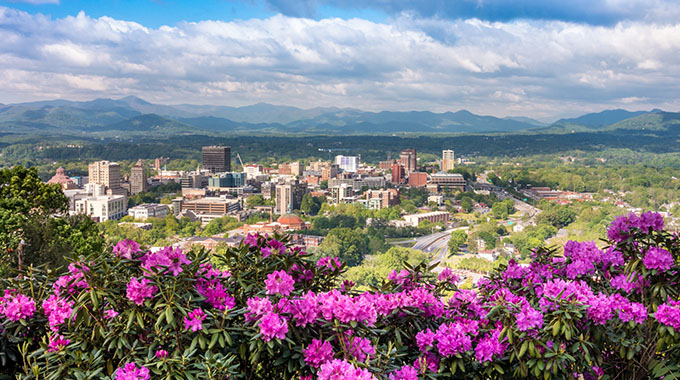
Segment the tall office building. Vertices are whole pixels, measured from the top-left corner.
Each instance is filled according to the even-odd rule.
[[[301,183],[292,182],[290,183],[276,185],[276,201],[275,212],[280,215],[287,214],[300,207],[303,197],[306,192],[306,185]]]
[[[356,156],[347,156],[339,155],[335,157],[335,162],[339,167],[341,169],[346,172],[356,172],[359,164],[359,158]]]
[[[417,155],[415,149],[405,149],[401,151],[400,159],[401,163],[404,167],[405,172],[407,175],[412,172],[416,171],[417,167]]]
[[[131,168],[130,181],[130,194],[136,194],[148,191],[148,183],[144,165],[141,159]]]
[[[203,168],[210,171],[211,173],[226,172],[231,171],[231,151],[230,147],[213,146],[202,147],[202,158]]]
[[[405,182],[405,169],[403,164],[399,163],[395,163],[392,165],[391,172],[392,173],[391,182],[394,184],[401,184]]]
[[[120,166],[117,162],[101,161],[97,161],[88,165],[89,183],[102,185],[106,187],[107,193],[116,194],[127,194],[126,190],[121,187],[121,177]]]
[[[442,155],[442,164],[441,171],[446,172],[455,168],[455,163],[454,159],[455,159],[454,151],[452,150],[443,150]]]

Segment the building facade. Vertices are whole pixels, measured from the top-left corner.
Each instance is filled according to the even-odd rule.
[[[342,170],[346,172],[356,172],[359,164],[359,160],[358,156],[347,156],[339,155],[335,157],[335,162],[337,166]]]
[[[136,194],[148,191],[148,182],[145,170],[144,165],[141,159],[131,168],[130,181],[130,194]]]
[[[425,187],[427,184],[427,173],[421,172],[413,172],[409,174],[408,178],[408,182],[409,186],[414,187]]]
[[[407,175],[417,170],[417,155],[415,149],[403,149],[400,155],[400,161],[404,168],[404,170]]]
[[[392,165],[391,172],[392,176],[390,181],[394,184],[401,184],[405,182],[405,170],[403,165],[399,163],[395,163]]]
[[[94,184],[102,185],[106,188],[107,194],[114,195],[127,195],[127,191],[121,187],[121,175],[120,166],[117,162],[101,161],[90,163],[88,167],[89,183]]]
[[[241,187],[245,186],[245,174],[238,172],[229,172],[225,173],[222,173],[208,179],[208,188],[232,188]]]
[[[420,214],[405,215],[404,218],[407,224],[416,228],[422,221],[427,220],[434,223],[445,222],[451,220],[451,215],[449,212],[439,211]]]
[[[102,196],[89,196],[75,201],[75,212],[78,213],[87,215],[98,222],[103,222],[109,220],[119,220],[127,214],[127,197],[123,195],[104,195]]]
[[[431,183],[437,185],[441,189],[456,190],[465,191],[466,182],[464,178],[461,174],[453,173],[436,173],[431,175]]]
[[[128,215],[136,219],[142,220],[146,220],[148,218],[165,218],[168,214],[168,206],[163,204],[141,204],[128,209]]]
[[[442,164],[441,171],[446,172],[455,168],[455,155],[453,150],[443,150],[442,153]]]
[[[306,191],[306,184],[292,182],[290,183],[276,185],[276,205],[275,212],[280,215],[291,213],[294,210],[299,209],[304,195]]]
[[[210,171],[210,173],[228,172],[231,171],[231,151],[230,147],[216,146],[207,146],[202,148],[202,158],[203,168]]]

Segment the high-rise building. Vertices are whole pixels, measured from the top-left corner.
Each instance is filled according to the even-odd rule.
[[[359,162],[359,158],[356,156],[347,156],[339,155],[335,157],[335,162],[343,171],[350,172],[356,172]]]
[[[405,149],[401,151],[400,160],[402,165],[403,165],[405,173],[408,175],[412,172],[416,171],[417,167],[417,155],[415,149]]]
[[[210,171],[212,173],[227,172],[231,171],[231,151],[230,147],[216,146],[207,146],[202,148],[202,158],[203,168]]]
[[[289,183],[276,185],[276,205],[275,212],[280,215],[290,213],[294,210],[299,208],[306,190],[306,185],[301,183],[291,182]]]
[[[89,183],[102,185],[106,187],[107,194],[122,195],[126,195],[127,191],[121,187],[121,179],[120,166],[117,162],[101,161],[97,161],[88,165]]]
[[[322,173],[321,180],[324,181],[329,181],[329,180],[334,178],[338,175],[339,169],[338,165],[334,164],[329,166],[322,169]]]
[[[167,162],[168,164],[170,159],[167,157],[159,157],[161,158],[156,158],[154,161],[154,169],[157,170],[161,170],[165,164],[166,166]]]
[[[401,184],[405,182],[405,172],[404,167],[402,164],[398,163],[394,163],[391,168],[392,176],[391,182],[394,184]]]
[[[446,172],[455,168],[455,158],[454,151],[452,150],[443,150],[442,155],[442,164],[441,171]]]
[[[144,165],[141,159],[131,168],[130,181],[130,194],[136,194],[148,191],[148,183]]]

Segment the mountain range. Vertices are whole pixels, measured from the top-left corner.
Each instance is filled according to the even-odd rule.
[[[82,102],[63,100],[56,100],[4,105],[0,103],[0,132],[45,135],[91,135],[105,137],[143,135],[147,136],[249,134],[336,134],[345,135],[407,133],[417,134],[436,133],[474,133],[549,132],[559,133],[627,129],[665,130],[680,125],[680,114],[657,110],[632,112],[620,109],[592,113],[548,124],[526,117],[513,117],[501,118],[477,115],[465,110],[455,112],[435,113],[427,111],[394,112],[390,111],[370,112],[349,108],[322,107],[306,109],[260,103],[243,107],[214,106],[182,104],[173,106],[154,104],[133,96],[118,99],[98,99]]]

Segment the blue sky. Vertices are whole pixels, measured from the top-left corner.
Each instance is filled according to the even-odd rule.
[[[240,105],[264,102],[302,107],[333,106],[378,110],[410,110],[455,111],[462,109],[499,116],[528,116],[546,120],[610,108],[680,110],[680,5],[674,0],[431,0],[423,1],[389,0],[194,0],[0,0],[0,88],[0,104],[56,98],[81,99],[135,95],[160,104],[182,103]]]

